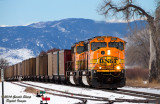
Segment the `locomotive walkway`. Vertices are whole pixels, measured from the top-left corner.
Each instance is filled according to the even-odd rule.
[[[12,82],[12,84],[15,84],[22,87],[32,87],[38,90],[38,89],[42,89],[47,91],[45,92],[48,93],[48,94],[58,96],[70,98],[75,99],[77,99],[81,101],[77,104],[86,104],[87,100],[98,101],[107,102],[104,104],[114,104],[114,102],[123,102],[140,103],[151,103],[160,104],[160,96],[159,94],[145,93],[146,92],[133,91],[121,89],[115,90],[114,90],[99,89],[95,89],[97,90],[108,92],[120,94],[132,96],[144,98],[147,98],[143,100],[144,99],[121,99],[117,98],[114,100],[109,100],[109,98],[104,97],[90,96],[92,95],[79,94],[63,91],[52,89],[40,86],[27,83],[23,82]],[[89,89],[93,89],[96,90],[94,89],[96,88],[87,88]]]

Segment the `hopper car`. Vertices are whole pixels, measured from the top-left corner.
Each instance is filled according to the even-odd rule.
[[[28,59],[21,62],[17,64],[7,67],[5,71],[5,80],[8,81],[16,81],[21,80],[28,81],[26,80],[37,81],[41,81],[57,83],[69,84],[81,86],[91,86],[97,88],[117,88],[125,86],[126,79],[125,74],[125,41],[117,37],[105,36],[98,36],[87,40],[78,42],[73,45],[72,44],[71,50],[62,50],[42,55],[36,56],[38,57]]]

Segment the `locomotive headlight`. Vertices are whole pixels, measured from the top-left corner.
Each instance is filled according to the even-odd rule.
[[[120,68],[120,66],[117,66],[116,69],[119,70]]]
[[[110,50],[108,50],[107,53],[109,56],[111,54]]]
[[[102,67],[99,67],[99,69],[102,69]]]

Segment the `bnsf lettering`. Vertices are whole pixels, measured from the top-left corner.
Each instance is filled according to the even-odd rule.
[[[117,63],[118,59],[100,59],[99,62],[102,63]]]
[[[104,63],[103,59],[100,59],[100,63]]]

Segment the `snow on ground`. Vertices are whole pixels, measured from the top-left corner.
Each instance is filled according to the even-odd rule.
[[[27,82],[27,83],[36,85],[49,88],[52,89],[63,91],[68,92],[79,94],[92,95],[92,96],[103,97],[109,98],[110,100],[114,100],[115,98],[119,98],[128,99],[126,98],[132,99],[136,98],[138,99],[142,99],[144,98],[135,97],[124,95],[106,92],[98,90],[95,89],[95,90],[87,88],[80,88],[63,85],[51,84],[46,84],[35,82],[37,83],[33,82]]]
[[[160,94],[160,89],[147,88],[143,88],[133,87],[122,87],[124,88],[120,88],[118,89],[130,90],[144,92],[157,94]]]
[[[109,92],[102,91],[100,90],[85,88],[79,88],[70,86],[62,85],[48,83],[30,82],[28,81],[24,83],[34,84],[35,85],[44,87],[52,89],[57,90],[74,93],[78,94],[91,95],[91,96],[104,97],[111,99],[109,100],[114,100],[115,98],[124,99],[143,99],[145,98],[136,97],[125,95],[118,94]],[[25,88],[11,83],[10,82],[6,82],[4,83],[5,89],[5,95],[12,96],[12,98],[8,98],[8,99],[12,100],[16,100],[16,102],[12,102],[12,103],[7,102],[7,98],[6,97],[5,100],[5,104],[39,104],[41,99],[42,98],[37,98],[35,94],[28,93],[24,92]],[[82,101],[79,101],[81,100],[69,98],[58,96],[54,96],[49,94],[45,94],[45,96],[50,97],[51,100],[47,103],[50,104],[74,104]],[[159,93],[160,91],[160,90],[155,89],[143,88],[137,88],[125,87],[121,89],[135,90],[153,93]],[[20,98],[20,100],[23,100],[27,102],[17,102],[18,98],[13,99],[13,96],[31,96],[31,98]],[[88,99],[87,104],[103,104],[108,102],[94,101],[89,100]],[[113,104],[128,104],[128,102],[125,102],[123,103],[118,102]],[[60,92],[50,91],[49,92],[58,94],[62,94]],[[33,87],[36,89],[43,90],[44,92],[44,89]],[[1,82],[0,84],[0,88],[1,90],[2,89],[1,86]],[[0,104],[1,104],[2,100],[1,98],[0,100]],[[0,97],[2,92],[0,91]],[[15,83],[22,84],[18,82],[17,82]],[[77,95],[72,95],[73,97]],[[24,85],[27,86],[29,85]],[[135,103],[130,103],[133,104]]]
[[[6,96],[13,96],[10,98],[6,98],[4,99],[5,103],[6,104],[40,104],[41,98],[37,98],[35,94],[28,93],[24,92],[25,88],[11,83],[9,82],[5,82],[4,85],[4,92]],[[56,96],[51,95],[47,94],[45,94],[45,96],[50,97],[50,101],[48,101],[48,104],[72,104],[76,103],[81,102],[80,100],[68,98]],[[17,96],[22,96],[22,97],[21,99],[20,97],[19,100],[23,101],[21,100],[26,101],[22,103],[22,102],[18,102],[18,99],[18,98],[12,98],[14,97]],[[6,102],[8,101],[7,99],[11,100],[9,101],[13,100],[17,100],[14,102]],[[27,96],[32,97],[30,98],[23,98],[23,97],[23,96]],[[1,89],[3,89],[2,88],[1,85],[2,86],[0,82],[0,90]],[[1,90],[0,91],[0,97],[2,93],[2,91],[3,90]],[[2,99],[0,99],[0,104],[2,104]]]

